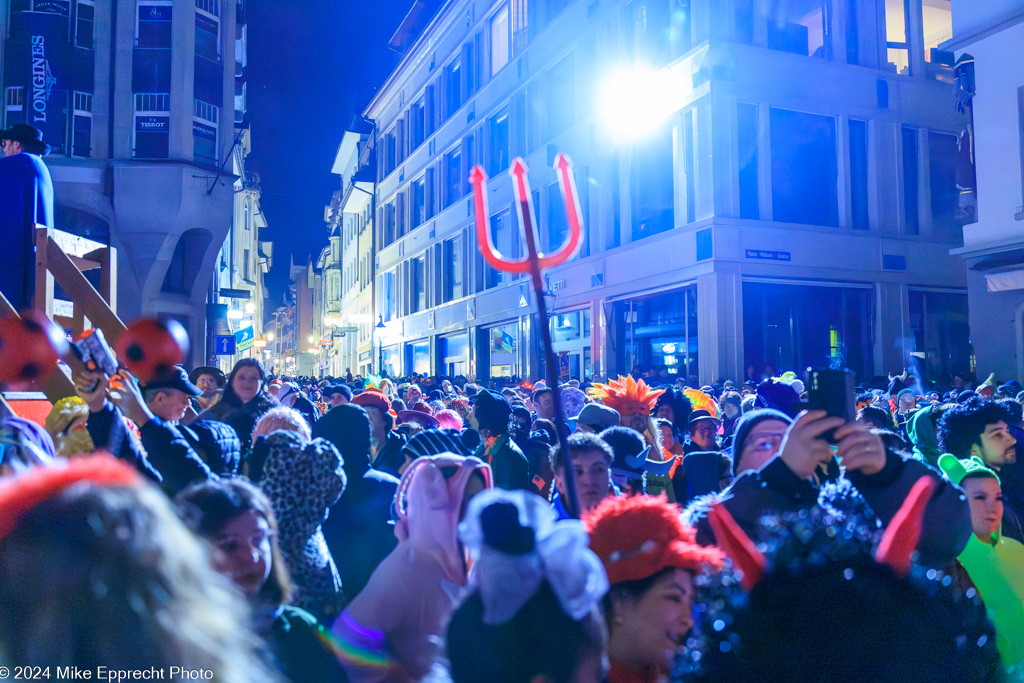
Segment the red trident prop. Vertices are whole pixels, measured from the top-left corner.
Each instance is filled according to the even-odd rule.
[[[541,333],[545,354],[548,383],[553,390],[553,399],[560,449],[565,455],[565,469],[568,500],[562,502],[573,517],[580,517],[576,506],[576,490],[571,459],[562,428],[564,417],[560,396],[557,388],[558,368],[552,345],[541,270],[562,264],[577,254],[582,238],[582,219],[570,159],[563,154],[558,154],[555,161],[561,191],[565,202],[569,231],[566,242],[552,255],[541,254],[538,250],[535,217],[527,175],[529,170],[522,158],[515,158],[508,172],[512,178],[518,213],[527,249],[526,259],[513,260],[504,256],[495,249],[489,229],[489,214],[486,187],[487,175],[481,166],[476,166],[471,173],[470,180],[473,186],[477,241],[485,261],[496,270],[517,274],[530,273],[537,306]]]

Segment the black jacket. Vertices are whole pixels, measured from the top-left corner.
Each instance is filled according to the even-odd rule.
[[[241,457],[241,447],[239,439],[233,428],[228,424],[213,420],[198,420],[187,426],[179,424],[178,429],[196,453],[213,473],[219,475],[234,475],[238,469]]]
[[[384,447],[375,455],[372,465],[374,469],[396,478],[400,477],[399,470],[406,460],[401,451],[407,442],[406,436],[401,432],[394,430],[389,430],[386,435]]]
[[[104,449],[134,465],[141,473],[159,484],[166,494],[171,497],[192,483],[216,478],[192,448],[177,427],[155,417],[140,428],[142,449],[131,439],[124,424],[120,409],[108,403],[103,410],[90,414],[87,427],[96,447]]]
[[[321,526],[328,547],[340,574],[345,597],[350,600],[361,591],[378,565],[397,545],[392,519],[392,506],[399,482],[395,477],[371,468],[369,461],[370,438],[368,417],[359,405],[338,406],[325,414],[313,427],[312,436],[326,439],[335,445],[343,459],[343,468],[347,477],[346,489]]]
[[[234,429],[240,442],[242,463],[247,457],[252,447],[252,434],[259,418],[268,410],[278,405],[273,399],[266,395],[261,393],[245,404],[235,401],[230,401],[223,398],[216,404],[198,415],[197,420],[214,420],[226,423]]]
[[[886,465],[879,473],[868,476],[853,471],[845,476],[883,524],[887,526],[920,476],[932,477],[938,483],[925,510],[922,532],[918,545],[918,563],[931,568],[944,569],[953,563],[964,548],[972,532],[971,518],[968,504],[960,490],[942,477],[937,470],[917,460],[903,458],[894,452],[888,452]],[[684,519],[697,527],[697,541],[704,545],[711,545],[716,541],[706,516],[711,504],[720,500],[742,529],[756,542],[761,518],[766,514],[793,512],[814,507],[818,502],[821,491],[812,481],[798,478],[780,457],[775,457],[759,470],[742,473],[722,494],[703,497],[691,504],[684,513]]]
[[[508,435],[501,435],[488,454],[486,444],[481,444],[475,455],[491,466],[494,487],[509,490],[537,490],[531,487],[531,481],[529,463],[526,457],[520,449]]]

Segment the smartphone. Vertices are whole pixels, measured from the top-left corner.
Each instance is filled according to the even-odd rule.
[[[807,386],[808,397],[807,406],[809,410],[823,410],[831,417],[839,417],[848,422],[853,422],[856,418],[855,404],[856,398],[855,394],[856,376],[854,372],[848,369],[821,369],[809,368]],[[831,443],[835,443],[834,434],[831,430],[823,436]]]

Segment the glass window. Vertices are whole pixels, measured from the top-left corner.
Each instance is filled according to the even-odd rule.
[[[8,87],[5,92],[5,122],[8,127],[16,123],[24,122],[24,106],[23,102],[24,96],[24,87]]]
[[[909,4],[911,0],[885,0],[885,14],[887,49],[887,57],[890,69],[901,74],[909,74],[909,40],[907,27],[909,23]]]
[[[443,295],[444,303],[463,297],[466,293],[464,284],[466,268],[464,242],[461,234],[455,238],[444,241],[443,249],[444,288]]]
[[[552,138],[563,132],[575,122],[575,84],[574,57],[570,54],[553,67],[546,75],[547,92],[546,103],[546,130],[545,137]]]
[[[561,192],[560,184],[556,182],[549,185],[547,189],[547,212],[546,221],[542,221],[540,228],[540,248],[542,253],[551,254],[563,245],[568,236],[568,222],[564,198]],[[541,208],[535,204],[535,211]]]
[[[971,357],[973,353],[970,337],[968,314],[968,300],[966,294],[932,292],[911,290],[909,294],[910,324],[914,337],[914,347],[911,353],[911,363],[917,366],[910,368],[915,377],[920,377],[926,387],[932,380],[944,386],[950,381],[953,372],[971,372]]]
[[[395,303],[396,299],[395,284],[395,271],[389,271],[378,275],[378,282],[379,287],[378,296],[378,313],[383,316],[383,321],[387,322],[395,318]]]
[[[77,13],[75,39],[76,46],[88,49],[92,49],[94,44],[94,21],[95,9],[93,0],[79,0],[77,4]]]
[[[91,157],[92,105],[93,94],[75,91],[74,96],[74,103],[72,141],[72,155],[78,157]]]
[[[513,232],[515,228],[513,224],[511,212],[507,209],[491,217],[491,237],[495,250],[504,257],[514,259],[518,257],[514,249]],[[483,289],[488,289],[512,280],[512,274],[502,271],[495,270],[484,262],[485,274]]]
[[[768,48],[803,55],[825,58],[831,57],[831,40],[829,32],[830,8],[830,0],[798,0],[779,5],[780,13],[768,20]]]
[[[165,4],[151,4],[139,3],[138,8],[138,22],[136,38],[136,43],[139,47],[150,48],[164,48],[169,49],[171,45],[171,27],[172,7],[169,2]]]
[[[667,122],[658,131],[634,144],[633,161],[630,167],[630,183],[632,223],[632,240],[637,240],[672,229],[674,225],[674,192],[672,124]],[[689,147],[692,143],[692,137],[684,141]]]
[[[776,376],[784,371],[812,367],[851,368],[860,379],[873,376],[871,322],[873,318],[874,291],[870,288],[850,288],[834,286],[792,285],[745,282],[743,286],[743,320],[745,364],[753,367],[756,375]]]
[[[497,74],[508,62],[510,50],[509,40],[510,36],[509,25],[509,8],[506,3],[491,17],[489,26],[491,59],[491,75]]]
[[[759,133],[757,104],[737,103],[737,122],[739,165],[739,185],[740,219],[759,219],[759,202],[758,141]]]
[[[509,124],[509,115],[507,111],[491,119],[489,126],[488,174],[493,177],[509,167],[510,163]]]
[[[931,202],[932,224],[937,233],[943,237],[956,239],[961,233],[962,226],[960,214],[960,192],[957,182],[957,169],[959,154],[957,136],[929,131],[929,175],[931,190]]]
[[[773,108],[770,111],[770,138],[772,161],[772,189],[774,221],[829,226],[838,226],[836,140],[835,119],[831,117]]]
[[[630,371],[653,371],[662,378],[681,377],[692,386],[698,382],[698,353],[696,287],[692,286],[666,294],[641,300],[620,302],[616,304],[616,321],[624,326],[625,347],[619,361]]]
[[[214,61],[219,60],[220,50],[219,30],[220,24],[218,18],[201,11],[197,11],[195,21],[195,33],[196,55]]]
[[[850,169],[852,218],[852,228],[864,230],[869,229],[868,188],[868,155],[867,122],[850,119],[849,123]]]
[[[512,49],[517,56],[526,46],[529,38],[528,29],[528,19],[530,12],[529,5],[535,5],[537,0],[512,0],[512,16],[511,20],[512,40]]]
[[[445,69],[445,119],[450,118],[462,105],[461,95],[462,80],[461,64],[459,60],[455,60]]]
[[[590,335],[583,328],[581,324],[581,311],[576,311],[568,313],[559,314],[552,317],[550,322],[552,339],[553,343],[558,344],[578,340]]]
[[[426,108],[424,99],[420,99],[419,101],[413,104],[411,111],[411,126],[410,151],[417,149],[425,139],[425,134]]]
[[[511,377],[519,375],[518,349],[519,341],[518,325],[514,322],[486,330],[488,344],[490,377],[494,378],[501,377]]]
[[[443,363],[442,372],[449,377],[455,377],[468,374],[469,346],[469,340],[468,333],[441,338],[441,356]]]
[[[445,169],[445,178],[446,184],[444,202],[446,208],[462,197],[463,182],[462,173],[462,154],[461,147],[457,147],[444,155]]]
[[[138,158],[167,158],[169,154],[169,93],[136,93],[135,98],[135,119],[134,150],[133,157]]]
[[[219,107],[197,99],[193,101],[195,106],[193,122],[194,158],[197,162],[213,165],[219,165],[217,142],[217,135],[219,119]]]
[[[412,286],[411,299],[411,309],[410,313],[416,313],[427,309],[428,303],[428,279],[426,269],[426,254],[411,259],[411,281]]]
[[[408,344],[409,356],[409,363],[410,371],[419,374],[430,374],[430,344],[428,339]]]
[[[905,233],[910,234],[919,234],[919,175],[918,170],[919,166],[917,136],[917,130],[909,127],[902,127],[902,134],[904,201]]]
[[[412,183],[411,188],[411,213],[410,217],[411,223],[411,228],[414,229],[423,223],[426,218],[425,210],[426,188],[425,178],[420,178]]]
[[[952,27],[951,4],[950,0],[930,0],[923,3],[922,11],[925,59],[930,62],[952,67],[954,63],[954,53],[939,49],[940,44],[952,38]]]

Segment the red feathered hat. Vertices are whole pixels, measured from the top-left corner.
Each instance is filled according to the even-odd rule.
[[[584,515],[583,522],[590,536],[590,548],[601,559],[611,584],[647,578],[667,568],[674,567],[698,572],[707,567],[718,569],[722,566],[723,555],[716,547],[701,547],[695,540],[696,531],[681,522],[679,506],[668,503],[664,496],[607,497],[598,507]]]

